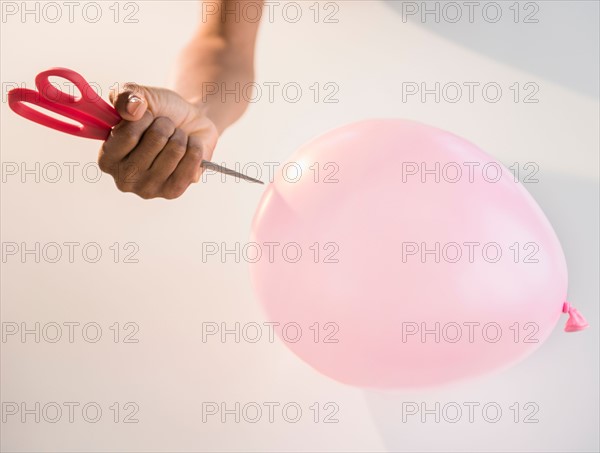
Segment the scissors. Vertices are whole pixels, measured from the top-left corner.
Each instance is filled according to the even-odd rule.
[[[112,128],[122,119],[116,110],[99,96],[79,73],[65,68],[52,68],[38,74],[35,80],[37,91],[19,87],[8,92],[8,102],[10,107],[14,112],[27,119],[37,123],[62,132],[81,137],[106,141]],[[224,174],[237,177],[250,182],[264,184],[261,180],[256,179],[206,160],[202,160],[201,166]],[[48,79],[53,76],[63,78],[73,83],[82,95],[79,99],[74,96],[56,88]],[[80,125],[65,122],[47,115],[25,104],[31,104],[53,112],[75,121]]]

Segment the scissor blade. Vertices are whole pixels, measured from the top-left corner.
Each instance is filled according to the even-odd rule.
[[[264,184],[263,182],[257,179],[248,176],[243,174],[219,165],[209,161],[203,160],[201,166],[205,168],[210,169],[223,174],[236,177],[247,181],[260,184]]]

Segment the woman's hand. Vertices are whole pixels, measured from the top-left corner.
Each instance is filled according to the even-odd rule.
[[[110,98],[123,119],[113,130],[100,151],[98,162],[101,170],[112,175],[119,190],[135,193],[145,199],[159,197],[170,199],[178,197],[194,182],[198,181],[203,170],[200,165],[203,159],[210,160],[220,134],[244,113],[248,105],[247,99],[237,100],[223,94],[241,86],[246,87],[254,81],[254,49],[259,22],[245,17],[229,20],[227,14],[211,14],[207,16],[203,15],[198,30],[179,55],[173,86],[176,91],[160,88],[142,87],[131,84],[124,86],[124,91]],[[241,10],[244,0],[218,0],[213,3],[219,12]],[[217,93],[208,94],[206,86],[218,87]],[[262,13],[263,0],[257,2]]]
[[[201,163],[203,159],[210,160],[218,139],[218,131],[201,106],[190,103],[175,92],[167,89],[139,86],[127,83],[120,94],[112,93],[111,100],[123,120],[113,128],[109,137],[102,146],[99,153],[98,163],[101,170],[112,175],[118,188],[124,192],[132,192],[145,199],[158,198],[174,199],[182,195],[191,183],[198,182],[202,171]]]

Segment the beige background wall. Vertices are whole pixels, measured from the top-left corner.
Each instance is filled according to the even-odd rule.
[[[567,336],[559,325],[550,340],[526,361],[504,372],[440,390],[420,393],[379,393],[343,386],[313,371],[278,342],[202,342],[202,322],[265,322],[251,287],[246,263],[201,258],[202,242],[248,242],[250,223],[263,187],[211,178],[176,201],[146,201],[118,192],[107,175],[95,182],[94,166],[83,167],[94,160],[99,144],[32,125],[11,113],[4,98],[9,83],[25,83],[31,88],[36,73],[53,66],[72,67],[104,90],[118,81],[165,86],[176,54],[199,21],[200,6],[196,2],[136,1],[138,23],[125,23],[123,15],[136,7],[117,4],[121,16],[115,24],[111,2],[99,2],[102,18],[91,24],[76,10],[74,22],[5,16],[1,25],[1,156],[2,160],[1,231],[2,243],[98,243],[104,255],[97,263],[86,262],[77,247],[74,262],[35,263],[32,256],[3,256],[1,275],[1,315],[5,334],[13,323],[46,326],[53,322],[63,325],[63,338],[56,343],[11,334],[1,342],[1,398],[3,402],[80,403],[71,424],[66,411],[56,424],[11,416],[1,425],[2,451],[598,451],[598,116],[597,79],[598,3],[590,2],[539,2],[538,24],[511,23],[507,2],[502,2],[505,18],[492,26],[476,16],[476,28],[464,22],[453,24],[480,46],[494,32],[505,38],[494,46],[529,49],[528,64],[480,51],[456,40],[456,29],[402,18],[400,5],[377,1],[320,2],[320,21],[315,24],[311,2],[299,2],[304,17],[295,24],[280,12],[262,24],[257,49],[257,81],[264,89],[271,82],[297,82],[304,92],[298,103],[288,102],[277,88],[272,103],[265,94],[220,140],[216,159],[235,167],[235,163],[284,161],[300,144],[329,129],[351,121],[373,117],[401,117],[419,120],[462,135],[506,164],[534,162],[539,166],[538,183],[526,185],[547,213],[563,243],[570,271],[570,298],[592,323],[591,330]],[[498,424],[477,417],[474,423],[402,422],[401,405],[405,402],[497,402],[505,412]],[[464,82],[499,83],[504,93],[497,103],[486,102],[478,91],[474,102],[402,101],[402,82]],[[297,403],[304,412],[298,423],[288,423],[277,411],[275,421],[221,423],[217,417],[202,421],[202,402]],[[514,423],[509,405],[536,403],[539,423]],[[538,103],[514,102],[510,85],[536,83]],[[80,407],[92,401],[103,409],[98,423],[84,421]],[[81,326],[96,322],[103,336],[94,344],[83,338]],[[326,402],[336,403],[338,423],[323,423]],[[31,169],[40,163],[39,182],[32,175],[12,174],[22,162]],[[567,45],[552,52],[556,33],[564,34]],[[70,344],[65,322],[80,323]],[[136,407],[138,423],[123,423],[122,418]],[[321,410],[317,424],[309,407],[317,401]],[[137,343],[125,343],[123,335],[136,330]],[[322,101],[337,86],[336,104]],[[126,253],[134,251],[138,263],[124,263]],[[321,85],[319,102],[310,88],[317,81]],[[327,23],[323,15],[335,11],[336,23]],[[70,182],[68,163],[79,163]],[[120,409],[118,424],[113,419],[115,401]],[[64,171],[54,184],[56,165]],[[121,253],[114,263],[114,243]],[[115,344],[114,329],[122,334]]]

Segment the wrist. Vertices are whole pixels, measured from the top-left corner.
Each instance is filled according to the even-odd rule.
[[[253,82],[254,78],[253,57],[246,52],[240,52],[238,47],[218,34],[202,31],[183,49],[177,67],[174,88],[182,97],[199,109],[199,113],[209,118],[216,126],[220,134],[243,114],[247,107],[246,93],[249,84]]]
[[[219,136],[231,125],[240,118],[246,109],[248,103],[232,103],[223,102],[219,99],[207,99],[203,96],[198,96],[189,100],[190,103],[197,109],[198,115],[206,117],[216,126]]]

